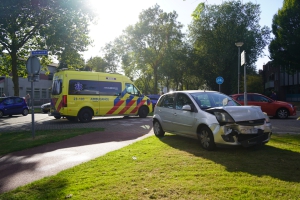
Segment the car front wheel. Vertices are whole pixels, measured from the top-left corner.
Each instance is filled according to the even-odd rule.
[[[139,117],[142,118],[146,118],[149,113],[148,109],[144,106],[140,107],[140,108],[138,112]]]
[[[160,124],[156,119],[153,124],[153,128],[155,136],[158,137],[162,137],[166,134],[165,133],[162,128]]]
[[[280,119],[284,119],[288,118],[288,114],[289,116],[288,111],[288,110],[284,108],[281,108],[277,111],[276,116]]]
[[[214,141],[214,137],[212,131],[207,127],[202,127],[197,135],[201,145],[203,149],[208,150],[210,151],[215,149],[216,146]]]

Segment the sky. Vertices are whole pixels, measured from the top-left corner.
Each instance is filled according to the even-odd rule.
[[[97,56],[101,56],[101,50],[105,45],[121,35],[123,30],[130,25],[133,25],[139,21],[138,16],[142,11],[154,6],[157,3],[164,12],[170,12],[175,11],[178,15],[177,21],[181,22],[184,25],[183,32],[186,32],[188,24],[190,24],[192,20],[191,14],[194,11],[198,4],[203,2],[209,4],[221,4],[224,0],[89,0],[98,15],[98,21],[97,25],[90,25],[90,37],[94,40],[93,45],[89,47],[87,52],[84,53],[85,60]],[[267,26],[271,28],[273,16],[277,13],[278,9],[282,8],[284,0],[242,0],[243,3],[250,2],[260,4],[261,13],[260,18],[260,26]],[[269,55],[267,46],[264,51],[264,55],[257,60],[256,66],[257,70],[262,69],[263,65],[269,61],[268,55]],[[241,46],[241,53],[243,50]]]

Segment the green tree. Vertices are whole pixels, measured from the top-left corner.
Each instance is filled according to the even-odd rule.
[[[59,60],[64,59],[65,64],[72,59],[66,59],[72,56],[78,56],[77,52],[81,52],[86,50],[86,48],[91,42],[88,37],[88,25],[94,16],[91,11],[87,2],[82,0],[10,0],[8,1],[2,1],[0,5],[0,54],[5,55],[3,54],[9,55],[10,59],[9,69],[7,70],[12,74],[12,78],[14,85],[14,95],[19,96],[19,87],[18,76],[23,73],[19,72],[25,69],[25,61],[20,66],[19,61],[21,60],[26,61],[30,51],[47,48],[54,55],[58,56]]]
[[[257,74],[256,75],[252,74],[253,75],[247,75],[247,92],[252,93],[259,93],[263,94],[264,92],[264,85],[262,76]],[[244,90],[244,78],[243,76],[241,83],[241,88],[243,92]]]
[[[284,66],[288,67],[292,71],[300,69],[300,56],[299,58],[300,50],[300,0],[284,0],[282,8],[278,10],[278,13],[274,15],[272,25],[272,31],[275,37],[270,43],[269,48],[270,56],[274,64],[276,64],[279,66]]]
[[[107,72],[106,70],[108,65],[106,61],[102,58],[98,56],[94,57],[92,57],[87,61],[86,65],[88,66],[90,70],[98,72]]]
[[[178,16],[175,11],[168,13],[163,12],[159,5],[156,5],[146,10],[143,10],[139,16],[139,21],[134,25],[127,27],[122,36],[119,37],[115,42],[115,46],[118,46],[118,53],[122,63],[122,67],[126,75],[135,78],[134,75],[150,72],[149,68],[153,69],[153,74],[154,84],[153,93],[158,93],[158,81],[159,75],[158,71],[163,64],[167,54],[178,42],[175,42],[182,39],[183,35],[181,32],[182,24],[176,21]]]
[[[237,55],[238,50],[234,43],[238,42],[242,42],[245,44],[241,47],[241,51],[246,50],[247,74],[253,73],[256,69],[254,65],[258,58],[263,52],[264,47],[268,44],[270,37],[270,29],[265,26],[261,28],[259,24],[260,9],[259,5],[249,2],[244,4],[240,1],[226,1],[219,5],[207,5],[202,3],[198,6],[193,14],[194,19],[192,23],[189,27],[190,33],[190,38],[194,45],[195,51],[198,56],[197,66],[194,72],[194,74],[205,80],[207,87],[218,91],[218,84],[216,84],[216,77],[221,76],[225,79],[222,85],[222,91],[227,94],[229,94],[237,92],[238,72],[237,66],[238,54]],[[243,70],[241,67],[241,74],[243,74]]]

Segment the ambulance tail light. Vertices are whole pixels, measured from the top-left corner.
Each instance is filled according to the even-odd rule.
[[[67,107],[67,95],[63,95],[62,100],[62,107]]]

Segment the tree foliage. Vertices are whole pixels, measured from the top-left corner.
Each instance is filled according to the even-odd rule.
[[[219,5],[207,5],[202,3],[197,8],[193,14],[194,19],[192,23],[189,27],[190,33],[190,38],[194,45],[195,51],[198,56],[196,69],[194,74],[205,79],[206,85],[213,90],[218,90],[218,86],[216,83],[216,77],[221,76],[224,78],[224,83],[222,84],[223,92],[229,94],[237,92],[238,69],[237,59],[238,61],[238,50],[234,43],[239,42],[243,42],[244,44],[241,48],[241,53],[244,49],[246,51],[247,73],[253,73],[256,69],[254,65],[258,58],[263,52],[264,47],[268,44],[270,37],[270,32],[269,28],[265,26],[261,28],[259,24],[260,9],[259,5],[249,2],[244,4],[240,1],[226,1]],[[241,74],[243,74],[243,68],[241,68]]]
[[[108,65],[106,61],[102,58],[98,56],[90,58],[87,62],[86,65],[89,69],[90,71],[103,72],[107,72],[107,67]]]
[[[291,71],[295,70],[300,69],[300,56],[299,58],[300,50],[300,0],[284,0],[283,7],[279,9],[277,14],[274,15],[272,25],[272,31],[275,37],[271,42],[269,46],[270,56],[273,62],[279,66],[284,66],[288,67]]]
[[[252,93],[259,93],[263,94],[264,92],[264,85],[262,76],[257,74],[256,75],[252,74],[253,75],[247,75],[247,92]],[[244,78],[243,76],[241,83],[241,88],[243,92],[244,90]]]
[[[19,65],[19,60],[27,60],[30,51],[34,50],[38,50],[46,48],[54,55],[58,56],[58,60],[62,60],[68,64],[74,64],[74,59],[70,59],[70,57],[75,58],[80,56],[78,53],[86,50],[86,48],[91,42],[87,35],[88,35],[88,22],[94,18],[87,2],[83,0],[11,0],[9,1],[2,1],[0,5],[0,54],[9,55],[10,59],[9,67],[6,72],[11,73],[14,85],[14,95],[19,96],[19,87],[18,78],[21,70],[25,70],[25,63]]]
[[[112,49],[117,49],[114,55],[119,59],[126,76],[133,78],[137,78],[137,75],[142,74],[149,78],[151,76],[154,80],[154,87],[151,93],[158,93],[158,79],[164,77],[158,73],[164,64],[166,59],[168,58],[167,54],[178,46],[183,36],[181,32],[182,24],[176,21],[178,16],[175,11],[168,13],[163,12],[159,5],[156,5],[148,9],[142,11],[139,16],[139,20],[136,24],[128,26],[121,36],[115,40],[113,46],[118,48],[109,48]],[[152,73],[147,75],[146,73]]]

